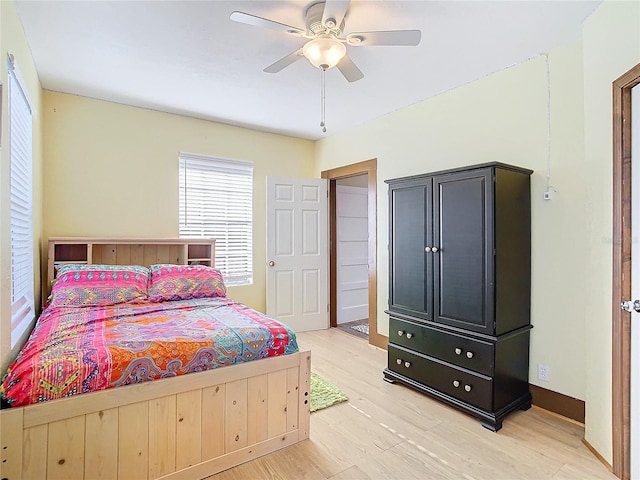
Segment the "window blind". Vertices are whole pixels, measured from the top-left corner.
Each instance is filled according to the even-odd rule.
[[[15,346],[35,318],[34,297],[34,265],[32,208],[33,204],[32,183],[32,117],[30,105],[15,70],[15,66],[10,56],[8,69],[9,125],[10,172],[10,209],[11,245],[11,348]]]
[[[253,163],[229,160],[184,153],[179,154],[179,197],[180,237],[193,238],[203,237],[216,239],[215,265],[221,271],[228,285],[252,284],[253,279],[252,250],[253,167]]]

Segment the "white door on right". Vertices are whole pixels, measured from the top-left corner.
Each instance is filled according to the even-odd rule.
[[[336,188],[337,256],[337,325],[359,320],[367,319],[369,314],[368,308],[368,188],[349,186],[337,184]]]

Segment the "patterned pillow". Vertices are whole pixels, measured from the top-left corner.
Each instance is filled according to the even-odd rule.
[[[149,271],[146,267],[139,266],[64,264],[57,269],[57,276],[53,285],[50,305],[55,307],[60,306],[105,306],[128,302],[137,303],[147,301],[147,287]]]
[[[221,272],[214,268],[202,265],[186,265],[158,264],[149,266],[150,274],[150,281],[148,291],[150,302],[157,302],[208,297],[226,297],[226,289]]]

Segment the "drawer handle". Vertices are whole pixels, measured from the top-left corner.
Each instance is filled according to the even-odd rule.
[[[454,352],[455,352],[456,355],[460,355],[462,353],[462,349],[460,348],[455,348]]]
[[[408,368],[411,366],[411,362],[405,361],[404,364],[405,367]]]
[[[470,392],[472,389],[473,388],[469,385],[465,385],[464,388],[466,392]]]
[[[404,333],[404,331],[402,330],[398,330],[398,336],[402,336]]]
[[[407,334],[406,332],[406,335],[407,339],[411,339],[413,336],[413,334],[408,332]]]
[[[453,382],[453,386],[456,388],[458,388],[460,386],[460,382],[458,380],[454,380]]]
[[[401,365],[403,363],[402,359],[398,358],[397,361],[396,361],[398,365]]]
[[[466,354],[467,358],[469,358],[469,359],[473,358],[474,354],[473,352],[469,351],[467,351]]]

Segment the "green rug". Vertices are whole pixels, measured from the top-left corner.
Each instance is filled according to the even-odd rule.
[[[336,387],[328,382],[317,374],[313,372],[311,374],[310,388],[311,392],[310,399],[310,413],[348,400],[346,394]]]

